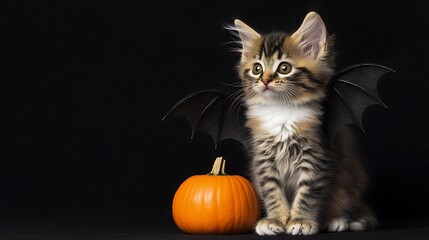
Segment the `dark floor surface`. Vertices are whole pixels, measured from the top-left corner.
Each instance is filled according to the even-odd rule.
[[[248,240],[253,239],[306,239],[310,240],[317,239],[347,239],[351,240],[356,239],[411,239],[429,239],[429,224],[419,224],[411,226],[397,227],[383,227],[373,231],[363,232],[324,233],[313,236],[286,236],[260,237],[253,233],[237,235],[190,235],[182,233],[173,225],[166,226],[138,224],[102,226],[96,226],[81,224],[66,224],[56,225],[49,224],[45,225],[29,224],[24,224],[15,226],[2,226],[0,230],[0,239],[15,240],[40,240],[44,239],[51,240],[66,240],[70,239],[97,240],[114,240],[118,239],[131,240],[168,239],[235,239],[240,240],[244,239]]]

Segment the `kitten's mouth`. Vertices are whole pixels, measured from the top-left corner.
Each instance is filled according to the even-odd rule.
[[[260,90],[260,94],[261,94],[267,97],[270,97],[277,94],[277,92],[275,88],[273,87],[269,87],[267,86],[261,89]]]
[[[260,86],[256,89],[255,90],[261,94],[267,95],[271,95],[277,92],[275,88],[276,87],[270,86]]]

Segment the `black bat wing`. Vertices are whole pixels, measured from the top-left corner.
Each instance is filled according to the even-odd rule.
[[[345,125],[350,124],[354,124],[361,128],[364,131],[362,124],[362,116],[365,109],[370,106],[376,104],[386,107],[378,95],[377,86],[379,80],[382,75],[389,72],[395,72],[391,69],[381,65],[365,63],[367,64],[359,64],[350,66],[340,71],[332,77],[328,85],[328,96],[325,111],[325,120],[324,125],[327,136],[331,143],[331,145],[338,130]]]
[[[191,138],[193,138],[195,132],[200,131],[206,132],[214,139],[215,147],[222,141],[226,139],[233,139],[243,144],[244,145],[248,138],[248,133],[245,124],[243,109],[238,106],[237,99],[226,93],[219,90],[205,90],[193,93],[185,97],[176,103],[167,113],[162,120],[163,120],[169,116],[180,116],[186,119],[191,126],[192,130]]]

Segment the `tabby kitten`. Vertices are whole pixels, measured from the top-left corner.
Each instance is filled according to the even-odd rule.
[[[325,26],[320,16],[314,12],[308,13],[299,29],[293,34],[278,32],[261,35],[240,20],[235,20],[235,28],[241,41],[241,60],[238,66],[238,71],[242,82],[246,107],[247,127],[251,129],[253,157],[251,165],[254,185],[265,207],[266,216],[257,223],[255,231],[260,235],[297,234],[309,235],[318,233],[322,228],[330,231],[363,230],[375,226],[376,220],[361,198],[365,187],[366,177],[357,151],[353,149],[354,139],[350,129],[345,129],[336,139],[342,150],[332,151],[326,145],[322,130],[323,109],[322,104],[325,99],[326,85],[334,72],[334,54],[332,50],[333,40],[332,36],[328,36]]]

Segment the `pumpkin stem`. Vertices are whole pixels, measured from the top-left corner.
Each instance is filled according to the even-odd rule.
[[[221,175],[228,175],[225,172],[225,164],[226,160],[221,157],[217,157],[213,165],[212,171],[207,175],[212,175],[216,176]]]
[[[222,158],[221,173],[221,175],[227,175],[225,171],[226,160]]]

